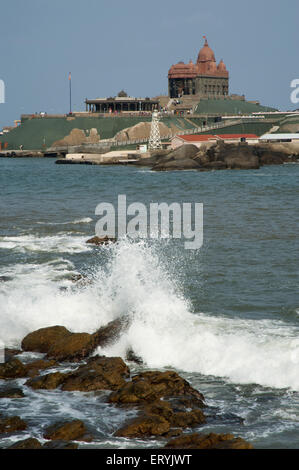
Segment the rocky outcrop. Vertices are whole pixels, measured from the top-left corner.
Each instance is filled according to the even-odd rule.
[[[229,144],[219,141],[213,144],[203,145],[199,148],[191,144],[185,144],[174,150],[167,153],[157,154],[148,158],[140,158],[137,165],[148,165],[155,171],[178,170],[188,170],[192,169],[202,171],[232,169],[244,170],[247,169],[259,169],[261,165],[280,164],[291,161],[297,161],[299,153],[293,154],[285,148],[281,148],[270,144],[263,144],[249,145],[245,142]]]
[[[203,435],[196,433],[181,436],[170,441],[166,444],[165,448],[170,449],[251,449],[254,447],[252,445],[241,438],[237,438],[230,434],[217,434],[211,433],[207,435]]]
[[[166,419],[161,416],[157,415],[152,415],[150,416],[144,415],[137,418],[117,431],[114,435],[118,437],[135,438],[141,438],[155,436],[161,436],[165,434],[169,431],[170,427],[170,423]]]
[[[0,379],[5,379],[3,380],[10,379],[26,377],[27,373],[27,369],[25,365],[18,359],[17,358],[13,358],[8,361],[8,362],[1,364],[0,365]]]
[[[63,326],[52,326],[50,327],[42,328],[28,334],[22,341],[21,346],[23,351],[30,351],[34,352],[47,353],[52,346],[54,342],[63,341],[72,333]]]
[[[121,358],[115,357],[96,356],[89,359],[87,364],[81,366],[73,372],[68,374],[63,383],[62,388],[63,391],[80,391],[109,390],[117,390],[125,384],[124,378],[129,377],[129,370],[128,368]]]
[[[115,135],[114,139],[118,141],[137,140],[143,139],[147,139],[150,137],[151,127],[151,122],[140,122],[133,126],[122,130]],[[162,138],[168,136],[171,132],[168,126],[161,122],[159,122],[159,126],[160,134]]]
[[[54,449],[58,450],[65,449],[76,449],[78,448],[78,444],[74,442],[70,442],[62,440],[57,440],[53,441],[50,441],[45,443],[42,447],[44,449]]]
[[[20,360],[16,358],[12,358],[7,362],[3,364],[0,364],[0,379],[5,379],[3,380],[21,378],[29,376],[33,377],[38,374],[40,370],[42,370],[53,367],[56,363],[55,361],[51,361],[39,360],[33,361],[27,364],[23,364]]]
[[[58,147],[71,146],[80,145],[86,143],[98,143],[100,139],[100,135],[98,133],[97,129],[95,128],[90,129],[89,134],[88,136],[83,129],[73,128],[71,132],[62,139],[54,142],[52,145],[53,148]]]
[[[11,399],[22,398],[25,396],[21,388],[14,387],[12,388],[5,389],[0,391],[0,399],[3,398],[7,398]]]
[[[20,417],[16,416],[8,417],[4,417],[0,415],[0,434],[3,433],[12,433],[16,431],[21,431],[26,430],[27,426],[26,422],[21,419]]]
[[[73,333],[58,341],[54,341],[48,351],[47,357],[53,359],[57,361],[78,361],[84,358],[89,356],[95,348],[95,346],[92,335],[88,333]]]
[[[60,372],[54,372],[56,373],[52,373],[33,378],[29,380],[25,383],[25,385],[33,389],[38,390],[36,389],[52,390],[58,388],[64,381],[67,375]]]
[[[70,422],[58,422],[46,429],[43,438],[50,440],[69,441],[73,440],[89,442],[92,440],[92,436],[88,434],[85,424],[80,420],[74,420]]]
[[[33,438],[30,438],[22,440],[16,442],[12,445],[7,448],[8,449],[37,449],[42,448],[42,446],[40,442],[37,439]]]
[[[110,395],[109,400],[111,403],[124,404],[141,404],[153,402],[163,397],[180,396],[182,395],[196,398],[201,405],[204,406],[204,398],[202,394],[190,386],[188,382],[179,376],[176,372],[170,371],[161,372],[157,371],[148,371],[134,376],[131,381],[126,383],[123,387]]]
[[[28,373],[28,368],[32,369],[31,377],[34,375],[34,368],[44,368],[42,365],[43,362],[45,367],[50,367],[55,364],[55,361],[78,361],[87,357],[99,346],[105,346],[119,338],[120,334],[129,326],[129,318],[124,316],[109,323],[105,326],[100,328],[93,334],[85,333],[73,333],[62,326],[55,326],[39,329],[27,335],[22,342],[22,346],[25,351],[32,351],[36,352],[47,353],[47,361],[40,361],[27,366],[27,368],[17,359],[13,359],[14,369],[14,377],[25,377]],[[5,374],[9,373],[9,366],[6,367],[6,372],[4,372],[4,367],[0,365],[0,378]],[[17,371],[17,365],[23,370]]]
[[[107,237],[109,236],[102,237],[94,236],[86,241],[86,243],[91,244],[98,246],[106,245],[110,243],[115,243],[117,240],[115,238]]]

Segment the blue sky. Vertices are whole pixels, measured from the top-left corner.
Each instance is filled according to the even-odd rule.
[[[72,72],[73,110],[83,110],[85,97],[91,98],[115,95],[123,88],[130,96],[153,96],[167,93],[167,74],[170,66],[179,61],[195,60],[203,42],[202,36],[206,35],[218,62],[222,57],[230,73],[230,93],[245,93],[247,99],[259,99],[263,104],[291,110],[298,107],[290,102],[290,82],[299,76],[298,46],[299,42],[299,0],[225,0],[125,0],[0,0],[1,22],[0,34],[1,44],[0,78],[5,82],[6,101],[0,104],[0,128],[18,118],[21,113],[31,113],[43,111],[50,113],[64,113],[69,111],[68,72]]]

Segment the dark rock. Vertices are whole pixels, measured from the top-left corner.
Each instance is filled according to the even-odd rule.
[[[55,389],[61,385],[64,381],[67,375],[59,372],[54,372],[56,373],[52,373],[29,379],[25,384],[27,386],[32,388],[33,389],[43,389],[50,390]]]
[[[73,372],[69,373],[63,383],[62,390],[67,391],[82,391],[86,392],[96,390],[116,390],[125,385],[124,377],[129,377],[129,370],[128,368],[121,358],[115,357],[95,356],[88,360],[87,364],[81,366]]]
[[[168,442],[165,447],[169,449],[253,449],[252,445],[241,438],[236,438],[230,434],[213,434],[203,435],[196,433],[181,436]]]
[[[166,158],[170,159],[181,160],[192,159],[198,152],[198,147],[192,144],[185,144],[168,153],[168,154]]]
[[[200,167],[199,163],[195,160],[190,158],[189,159],[185,158],[187,159],[177,159],[164,162],[165,161],[160,161],[154,166],[153,166],[152,170],[157,171],[178,170],[186,170],[199,169]]]
[[[123,427],[117,431],[114,435],[118,437],[135,438],[141,437],[139,438],[154,436],[160,436],[168,432],[170,428],[170,424],[166,419],[161,416],[157,415],[153,415],[149,416],[147,415],[143,415],[133,420],[128,424]]]
[[[8,449],[35,449],[42,448],[42,446],[38,440],[34,438],[29,438],[27,439],[21,440],[8,447]]]
[[[3,398],[8,398],[13,399],[18,398],[22,398],[25,396],[23,392],[20,388],[9,388],[0,391],[0,399]]]
[[[72,334],[69,330],[62,326],[52,326],[50,327],[42,328],[28,334],[23,340],[21,346],[24,351],[30,351],[43,353],[47,353],[54,343],[65,339]]]
[[[131,382],[127,382],[124,386],[117,391],[112,393],[109,398],[110,403],[129,404],[149,403],[157,400],[162,397],[167,397],[181,395],[188,395],[197,398],[203,402],[204,398],[198,391],[192,388],[188,382],[179,376],[176,372],[170,371],[161,372],[157,371],[149,371],[137,375],[133,377]]]
[[[60,340],[56,341],[49,347],[48,351],[47,358],[53,359],[57,361],[75,361],[81,360],[89,355],[95,348],[94,343],[93,336],[88,333],[73,333]]]
[[[22,431],[26,429],[27,425],[21,418],[17,416],[7,417],[0,416],[0,434],[3,433],[11,433],[17,431]]]
[[[42,448],[45,449],[58,449],[56,450],[65,449],[76,449],[78,448],[78,444],[77,443],[60,440],[56,440],[54,441],[46,442],[43,446]]]
[[[263,165],[278,165],[283,164],[285,160],[285,156],[271,152],[269,152],[265,151],[267,152],[262,152],[262,154],[260,157],[260,164]]]
[[[25,365],[19,360],[15,358],[11,358],[8,362],[1,364],[0,365],[0,379],[10,379],[26,377],[27,373],[27,369]]]
[[[174,414],[171,420],[171,424],[176,427],[186,428],[187,427],[191,427],[202,424],[206,423],[206,421],[205,417],[203,413],[200,409],[196,409],[198,410],[194,410],[187,412],[180,412],[174,413]]]
[[[50,368],[51,368],[57,365],[57,362],[53,360],[47,360],[39,359],[41,360],[37,360],[27,363],[26,366],[27,374],[29,377],[33,377],[37,375],[38,374],[40,370],[44,370]]]
[[[18,349],[6,348],[4,349],[5,361],[6,362],[7,362],[15,356],[22,353],[22,351]]]
[[[107,237],[109,236],[102,237],[94,236],[86,241],[86,243],[91,244],[98,246],[106,245],[110,243],[115,243],[117,240],[115,238]]]
[[[124,331],[126,331],[130,323],[128,316],[123,317],[119,318],[110,322],[106,325],[95,332],[92,337],[94,348],[99,346],[103,347],[116,341]]]
[[[143,362],[142,358],[136,355],[132,349],[128,349],[126,353],[126,360],[132,362],[133,362],[139,365],[143,364]]]
[[[54,440],[61,440],[65,441],[76,440],[80,441],[84,440],[87,434],[87,430],[84,423],[80,420],[74,420],[70,422],[58,422],[51,426],[45,431],[44,436],[45,439]]]
[[[0,282],[8,282],[14,279],[12,277],[3,275],[4,276],[0,276]]]

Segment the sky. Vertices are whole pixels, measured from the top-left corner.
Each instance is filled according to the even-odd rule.
[[[130,96],[143,97],[167,94],[167,74],[171,65],[181,61],[187,62],[191,59],[195,62],[206,36],[218,62],[223,59],[230,73],[230,93],[245,94],[247,100],[260,100],[262,104],[285,110],[299,108],[290,101],[292,79],[299,79],[299,30],[298,26],[299,4],[298,0],[126,0],[0,0],[0,42],[1,46],[0,77],[5,87],[5,102],[0,104],[0,127],[10,125],[24,113],[67,113],[69,109],[69,71],[72,78],[72,111],[85,110],[84,98],[114,96],[123,88]]]

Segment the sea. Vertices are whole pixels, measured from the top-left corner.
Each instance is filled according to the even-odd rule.
[[[24,336],[39,328],[61,324],[74,332],[93,332],[110,321],[123,316],[130,316],[130,326],[114,344],[96,350],[96,354],[125,357],[128,350],[132,350],[144,363],[127,362],[133,374],[146,370],[175,370],[205,396],[207,423],[191,430],[202,433],[230,433],[246,439],[257,449],[299,449],[299,307],[298,284],[298,188],[299,164],[265,166],[258,170],[197,172],[193,171],[154,172],[147,168],[123,166],[56,165],[52,158],[0,158],[0,338],[6,347],[18,349]],[[27,430],[0,438],[0,447],[7,447],[18,440],[34,436],[42,442],[44,430],[51,424],[61,420],[82,419],[94,437],[93,443],[80,443],[80,448],[106,448],[113,449],[162,448],[166,439],[128,439],[115,437],[114,433],[129,419],[137,415],[137,409],[119,407],[107,403],[108,391],[88,392],[34,391],[25,385],[26,379],[11,380],[10,385],[22,387],[25,397],[21,399],[0,399],[0,414],[21,416],[28,424]],[[203,203],[203,245],[195,250],[186,249],[183,239],[121,237],[117,243],[98,248],[85,242],[94,235],[99,216],[95,213],[98,204],[104,202],[117,207],[118,195],[126,195],[128,204],[141,201],[147,208],[152,203]],[[25,362],[42,356],[36,353],[23,353],[19,358]],[[71,371],[74,365],[66,363],[53,370]],[[80,275],[89,282],[74,282],[74,276]],[[0,390],[8,386],[0,379]]]

